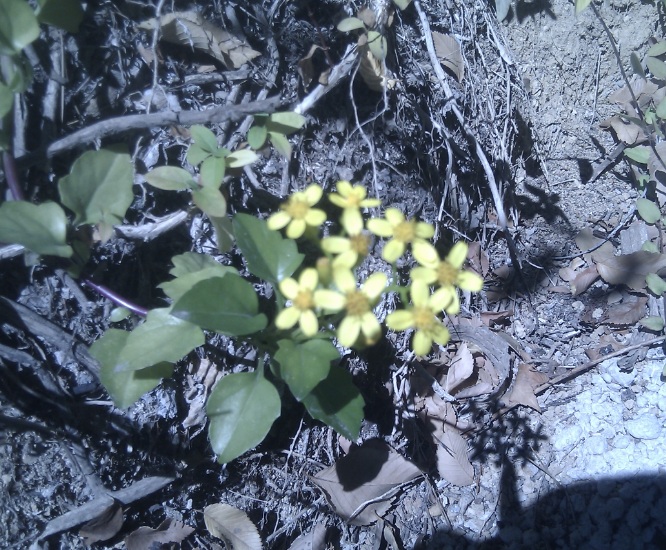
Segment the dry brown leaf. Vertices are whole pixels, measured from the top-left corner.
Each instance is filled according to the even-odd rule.
[[[159,25],[161,33],[161,39],[178,45],[182,45],[197,49],[215,58],[222,63],[229,69],[237,69],[261,54],[253,49],[242,40],[225,30],[205,20],[199,12],[189,11],[187,12],[177,12],[163,15],[159,19],[153,18],[140,24],[139,28],[147,30],[153,30]]]
[[[462,82],[464,75],[464,62],[460,45],[456,39],[452,36],[433,31],[432,33],[433,41],[437,57],[442,65],[451,71],[456,77],[458,82]]]
[[[646,313],[645,309],[648,301],[647,297],[643,297],[627,295],[621,303],[614,303],[608,307],[604,323],[615,326],[630,326],[635,324],[641,319],[645,317]]]
[[[652,150],[647,165],[650,176],[653,181],[657,181],[663,183],[666,171],[664,164],[666,164],[666,141],[661,141],[655,145],[655,148],[657,155]]]
[[[481,246],[479,242],[474,241],[474,242],[469,243],[467,255],[470,267],[484,278],[488,275],[490,265],[488,256]]]
[[[473,467],[468,457],[467,446],[467,442],[460,434],[457,429],[449,425],[445,425],[443,433],[438,439],[437,456],[437,468],[441,477],[454,485],[463,486],[472,484],[474,480],[474,472]]]
[[[512,387],[506,395],[509,405],[514,404],[521,404],[532,408],[538,412],[542,412],[536,398],[535,391],[536,388],[548,381],[548,375],[534,370],[533,366],[526,363],[521,363],[518,368],[515,381]]]
[[[500,324],[510,321],[510,320],[514,313],[513,309],[495,312],[487,311],[480,313],[480,319],[483,324],[488,327],[493,325]]]
[[[584,270],[577,273],[574,279],[570,282],[570,286],[572,295],[577,296],[589,288],[598,278],[599,274],[595,265],[594,265]]]
[[[602,278],[610,284],[618,285],[623,284],[634,290],[640,290],[646,287],[645,279],[648,274],[653,273],[662,274],[666,268],[666,255],[662,254],[640,251],[629,254],[616,256],[607,250],[602,251],[603,247],[593,253],[593,258],[597,265],[597,269]]]
[[[261,538],[255,526],[245,512],[223,503],[219,503],[207,506],[204,510],[204,519],[206,527],[212,535],[223,540],[225,544],[235,550],[262,550],[262,545]]]
[[[475,359],[478,364],[477,369],[477,379],[474,385],[463,389],[456,393],[456,398],[461,399],[481,396],[491,393],[497,389],[500,381],[500,376],[492,362],[482,357]]]
[[[575,241],[577,246],[584,254],[585,259],[590,265],[592,262],[592,256],[589,250],[595,249],[598,247],[602,248],[609,246],[611,251],[613,251],[613,246],[609,243],[604,243],[602,239],[594,236],[592,228],[588,227],[580,231],[576,236]]]
[[[385,78],[384,67],[382,63],[375,57],[366,45],[361,48],[361,52],[359,68],[359,72],[364,81],[369,88],[374,91],[381,92],[387,84],[387,79]]]
[[[382,516],[390,506],[397,487],[420,476],[421,472],[417,466],[404,458],[383,442],[378,440],[367,440],[362,446],[354,448],[344,457],[331,466],[317,473],[311,479],[324,493],[330,505],[337,514],[354,525],[369,525]]]
[[[317,523],[312,530],[299,536],[293,541],[288,550],[324,550],[326,547],[326,535],[327,529],[325,524],[321,523]]]
[[[96,518],[82,526],[78,534],[84,538],[87,545],[90,545],[99,541],[104,541],[109,539],[116,535],[122,527],[123,523],[123,511],[121,505],[117,500],[113,500],[111,504]]]
[[[155,529],[145,526],[140,527],[125,538],[125,543],[127,550],[144,550],[152,548],[155,545],[163,545],[173,543],[178,544],[194,532],[194,528],[184,524],[171,518],[165,520]]]
[[[644,130],[635,123],[619,115],[616,115],[601,122],[599,126],[603,129],[612,129],[616,135],[617,139],[630,146],[637,144],[645,140],[646,136]]]
[[[474,368],[474,359],[465,342],[463,342],[459,347],[455,356],[453,359],[446,378],[445,389],[449,394],[454,394],[456,389],[472,375]]]

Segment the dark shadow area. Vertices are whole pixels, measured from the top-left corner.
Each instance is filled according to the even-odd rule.
[[[517,0],[512,6],[509,11],[505,21],[510,22],[516,19],[520,24],[527,18],[533,18],[542,13],[554,20],[558,18],[552,10],[552,0],[537,0],[533,1],[523,0]]]
[[[539,215],[551,225],[559,218],[564,221],[567,225],[572,226],[566,215],[559,205],[561,199],[558,193],[550,193],[531,184],[525,182],[524,186],[527,191],[535,197],[533,198],[523,195],[514,194],[513,201],[520,214],[522,219],[532,219],[536,216]]]

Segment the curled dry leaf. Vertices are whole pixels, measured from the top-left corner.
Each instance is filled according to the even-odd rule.
[[[474,368],[474,359],[465,342],[463,342],[459,347],[452,361],[446,377],[445,389],[448,393],[453,395],[460,386],[472,375]]]
[[[330,505],[336,513],[350,523],[356,525],[368,525],[374,522],[388,510],[400,486],[421,475],[420,469],[414,464],[404,458],[381,440],[367,440],[362,446],[353,448],[348,454],[329,467],[317,473],[311,479],[324,493]]]
[[[442,65],[453,73],[456,77],[458,82],[462,82],[464,75],[464,61],[460,45],[456,39],[452,36],[433,31],[432,33],[433,41],[437,57]]]
[[[610,284],[618,285],[623,284],[634,290],[644,289],[646,285],[645,279],[648,274],[652,273],[663,274],[666,270],[666,255],[641,251],[628,254],[616,256],[612,254],[600,253],[593,254],[594,260],[597,264],[597,269],[602,278]]]
[[[472,484],[474,480],[474,472],[473,467],[468,457],[467,446],[467,442],[455,427],[447,424],[443,424],[443,430],[441,434],[437,439],[437,467],[439,475],[444,479],[455,485],[464,486]]]
[[[317,550],[326,548],[326,526],[322,523],[317,523],[312,530],[302,534],[295,539],[289,547],[289,550]]]
[[[121,505],[117,500],[113,500],[110,504],[99,516],[82,526],[78,534],[84,538],[86,544],[90,545],[97,542],[107,540],[115,536],[121,530],[123,523],[123,511]]]
[[[205,524],[210,533],[214,536],[224,540],[226,545],[234,550],[262,550],[262,544],[260,536],[255,526],[249,518],[246,513],[231,506],[223,503],[219,503],[207,506],[204,510],[204,518]]]
[[[147,30],[153,30],[159,26],[162,39],[175,44],[197,49],[213,57],[225,65],[229,69],[237,69],[261,54],[253,49],[242,40],[225,30],[205,20],[199,12],[190,11],[186,12],[177,12],[163,15],[159,19],[153,18],[140,24],[139,28]]]
[[[576,273],[574,279],[570,281],[570,286],[572,295],[576,296],[582,293],[586,290],[598,279],[599,275],[597,267],[593,265],[582,271]]]
[[[125,538],[125,543],[128,550],[144,550],[156,547],[162,548],[162,545],[174,544],[178,544],[194,532],[195,529],[171,518],[165,520],[155,529],[145,526],[140,527]]]
[[[613,304],[608,307],[603,323],[615,326],[630,326],[640,321],[645,315],[645,310],[647,303],[647,297],[628,295],[627,293],[622,302]]]
[[[546,374],[534,370],[533,366],[526,363],[521,363],[518,368],[516,379],[513,385],[506,395],[509,405],[516,404],[524,405],[532,408],[538,412],[542,412],[536,398],[535,389],[549,380]]]

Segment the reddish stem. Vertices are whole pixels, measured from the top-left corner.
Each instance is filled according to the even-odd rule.
[[[88,279],[82,279],[82,284],[89,287],[118,305],[126,308],[138,315],[146,317],[148,310],[142,307],[137,305],[104,286],[94,283]]]

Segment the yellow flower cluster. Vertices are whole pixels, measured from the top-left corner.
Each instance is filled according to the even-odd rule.
[[[464,242],[457,242],[443,260],[429,240],[434,236],[434,227],[430,224],[406,218],[397,208],[387,208],[383,218],[371,218],[364,224],[361,208],[377,207],[382,203],[377,199],[368,198],[366,189],[341,180],[337,185],[337,193],[328,194],[329,202],[343,210],[339,218],[344,234],[322,238],[320,245],[327,256],[319,259],[316,268],[304,268],[298,280],[287,278],[278,285],[289,305],[278,314],[275,322],[278,329],[288,330],[297,325],[306,337],[314,336],[319,329],[319,320],[322,315],[343,315],[337,327],[337,338],[342,346],[371,345],[381,337],[381,326],[373,310],[389,281],[385,273],[374,273],[359,287],[353,271],[371,251],[372,235],[387,239],[382,251],[383,259],[393,265],[410,249],[419,266],[411,270],[409,292],[412,303],[404,309],[391,312],[386,319],[386,326],[395,331],[414,330],[411,347],[418,356],[428,354],[434,342],[442,345],[449,341],[449,333],[439,316],[444,312],[453,316],[461,311],[457,288],[474,292],[482,290],[483,280],[477,273],[463,269],[468,247]],[[287,236],[294,239],[302,236],[308,227],[320,227],[326,220],[325,211],[315,207],[324,194],[320,186],[313,184],[303,191],[294,193],[268,221],[269,229],[286,229]]]

